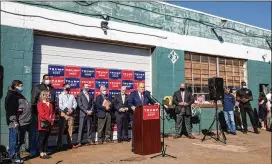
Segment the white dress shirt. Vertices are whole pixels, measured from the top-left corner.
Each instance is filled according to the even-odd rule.
[[[74,96],[70,94],[67,94],[63,92],[59,95],[59,109],[62,111],[64,111],[66,108],[74,110],[75,108],[76,110],[77,104],[77,103]]]

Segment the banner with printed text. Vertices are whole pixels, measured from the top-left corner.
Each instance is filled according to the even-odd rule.
[[[90,93],[95,99],[100,93],[100,88],[103,84],[107,89],[108,93],[113,97],[118,94],[120,94],[120,90],[123,85],[128,87],[127,93],[131,93],[132,91],[137,89],[137,85],[141,82],[145,83],[145,71],[122,70],[118,69],[96,68],[75,66],[71,66],[67,65],[68,66],[58,65],[48,65],[48,73],[50,77],[51,85],[55,88],[56,94],[56,110],[58,110],[58,96],[62,91],[63,84],[66,83],[70,84],[71,88],[71,93],[77,98],[82,89],[84,84],[89,83]],[[79,119],[78,118],[78,112],[73,116],[75,117],[73,133],[77,136]],[[57,136],[58,130],[57,125],[52,131],[52,136]],[[114,124],[114,129],[114,134],[116,134],[116,124]],[[77,138],[75,136],[75,141]],[[116,139],[116,135],[114,138]]]

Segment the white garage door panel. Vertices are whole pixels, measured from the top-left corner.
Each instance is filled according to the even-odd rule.
[[[33,57],[33,85],[40,83],[43,74],[48,73],[48,64],[63,65],[72,65],[86,67],[101,68],[124,69],[134,70],[145,71],[146,89],[151,90],[151,61],[150,50],[127,47],[105,44],[88,42],[57,38],[51,37],[39,36],[35,36],[34,52]]]

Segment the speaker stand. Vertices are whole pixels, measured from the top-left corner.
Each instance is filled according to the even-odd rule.
[[[212,128],[215,122],[216,122],[216,136],[211,136],[211,138],[216,139],[214,140],[219,141],[224,142],[222,143],[227,144],[226,139],[227,141],[227,139],[223,130],[222,129],[221,125],[219,121],[218,113],[218,109],[217,100],[215,101],[216,103],[216,110],[215,114],[214,119],[208,130],[208,131],[204,136],[202,139],[202,143],[206,138],[206,136],[210,133],[211,135],[212,129]],[[223,139],[223,141],[220,140],[220,135],[221,134]],[[221,133],[220,134],[219,133],[219,129]]]

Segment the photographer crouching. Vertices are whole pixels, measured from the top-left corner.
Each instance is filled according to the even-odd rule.
[[[15,163],[23,163],[23,161],[20,157],[20,148],[23,143],[24,145],[25,135],[26,131],[29,131],[29,124],[30,126],[32,116],[31,115],[31,105],[22,94],[23,90],[23,82],[19,80],[13,80],[11,85],[8,90],[7,95],[5,99],[5,104],[7,124],[9,128],[9,153],[11,160]]]

